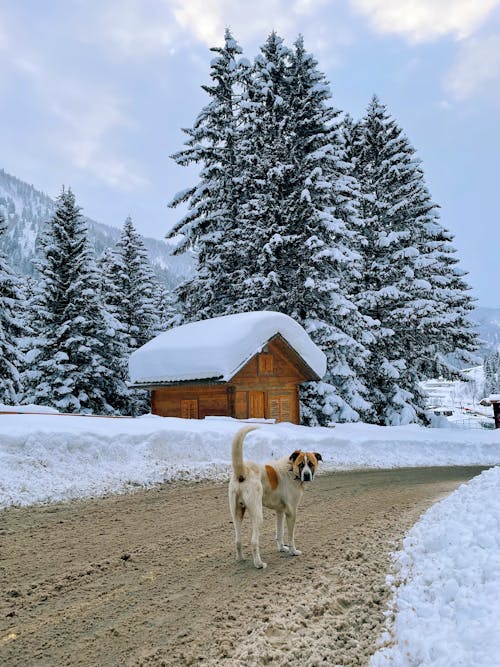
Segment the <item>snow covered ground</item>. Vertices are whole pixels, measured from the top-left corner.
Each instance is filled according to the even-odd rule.
[[[225,417],[203,420],[187,420],[149,416],[138,418],[103,418],[63,415],[21,414],[0,414],[0,508],[11,504],[24,505],[97,495],[173,480],[227,479],[230,460],[230,441],[242,423]],[[310,428],[283,424],[261,424],[259,430],[250,434],[245,443],[245,457],[262,462],[288,454],[296,448],[320,452],[325,460],[322,469],[379,468],[438,465],[500,464],[500,431],[479,430],[475,431],[453,428],[426,429],[415,425],[388,427],[360,424],[344,424],[331,428]]]
[[[395,556],[395,596],[391,607],[396,615],[390,636],[396,643],[380,650],[372,659],[371,667],[445,667],[456,666],[493,667],[500,662],[500,466],[484,473],[427,512],[407,536],[403,550]],[[229,468],[231,438],[242,423],[226,418],[214,418],[201,421],[154,417],[108,419],[78,416],[29,414],[0,414],[0,507],[77,498],[121,491],[175,479],[227,479]],[[376,468],[441,465],[500,465],[500,430],[470,430],[451,427],[426,429],[418,426],[381,427],[363,424],[345,424],[330,428],[309,428],[285,424],[263,424],[245,439],[245,457],[260,461],[280,457],[299,447],[323,453],[323,469]]]
[[[376,653],[370,662],[370,667],[494,667],[500,664],[500,467],[495,467],[483,473],[426,512],[405,538],[402,551],[395,555],[396,576],[394,580],[395,592],[392,609],[396,615],[392,628],[395,644]]]
[[[427,395],[427,405],[430,410],[447,414],[447,420],[461,428],[478,429],[486,427],[494,428],[493,410],[491,406],[485,406],[480,404],[481,399],[485,398],[484,386],[485,382],[483,365],[463,370],[465,375],[469,378],[469,382],[446,380],[442,378],[428,380],[420,384]]]

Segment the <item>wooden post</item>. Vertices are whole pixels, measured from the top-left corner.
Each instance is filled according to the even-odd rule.
[[[500,428],[500,400],[492,400],[493,409],[494,413],[494,420],[495,428]]]
[[[227,398],[228,416],[235,418],[236,417],[235,400],[235,386],[229,385],[226,389]]]

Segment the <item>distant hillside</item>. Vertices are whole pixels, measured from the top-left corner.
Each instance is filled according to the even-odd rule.
[[[488,308],[478,307],[471,315],[471,319],[478,324],[479,335],[483,342],[482,349],[478,352],[483,357],[489,353],[500,348],[500,308]]]
[[[0,210],[4,213],[8,226],[8,230],[2,245],[11,263],[21,274],[30,275],[34,273],[33,259],[37,256],[38,240],[45,222],[50,219],[55,209],[55,202],[50,197],[26,183],[0,169]],[[170,248],[166,242],[151,238],[143,237],[153,267],[160,280],[171,289],[192,272],[192,261],[186,256],[174,257],[170,255]],[[86,218],[89,230],[89,235],[98,257],[107,248],[112,246],[119,240],[120,229]]]

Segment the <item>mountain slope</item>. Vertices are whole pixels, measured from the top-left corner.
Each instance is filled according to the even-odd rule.
[[[45,223],[53,214],[56,206],[55,201],[41,191],[0,169],[0,209],[5,215],[8,227],[2,246],[6,252],[11,264],[16,267],[17,271],[25,275],[33,275],[34,271],[33,261],[37,255],[37,242]],[[188,256],[173,257],[170,253],[171,248],[166,242],[156,239],[145,237],[144,241],[153,267],[160,280],[170,288],[174,287],[192,272],[192,262]],[[121,230],[86,218],[89,230],[89,235],[98,257],[105,248],[112,247],[119,239]]]
[[[471,319],[477,323],[480,338],[483,343],[479,353],[482,357],[500,348],[500,308],[494,308],[478,307],[471,314]]]

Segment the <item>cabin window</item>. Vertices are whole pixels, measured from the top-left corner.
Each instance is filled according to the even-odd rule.
[[[270,417],[278,422],[285,421],[292,421],[292,416],[291,401],[289,396],[277,396],[270,398],[269,403],[270,413]]]
[[[269,375],[273,374],[273,358],[272,354],[266,353],[261,353],[258,358],[258,369],[259,375]]]
[[[198,419],[198,399],[181,399],[180,403],[181,411],[181,418],[188,419]]]

